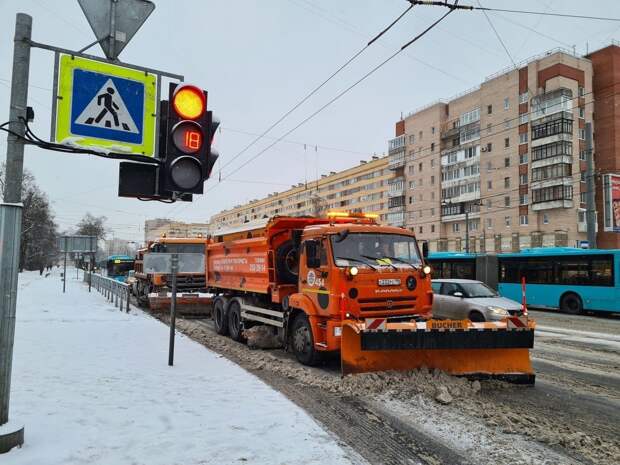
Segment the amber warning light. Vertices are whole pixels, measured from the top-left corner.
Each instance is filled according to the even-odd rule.
[[[206,110],[206,99],[203,91],[195,86],[191,85],[180,85],[174,92],[172,105],[175,111],[179,116],[185,119],[195,120],[202,116]]]

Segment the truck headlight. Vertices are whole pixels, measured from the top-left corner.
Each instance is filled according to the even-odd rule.
[[[509,314],[507,310],[503,308],[494,306],[488,306],[487,309],[491,312],[497,315],[506,316]]]
[[[353,266],[348,269],[348,274],[351,276],[356,276],[358,274],[359,270],[357,267]]]
[[[431,267],[429,265],[425,265],[423,268],[423,272],[426,276],[427,275],[431,273]]]

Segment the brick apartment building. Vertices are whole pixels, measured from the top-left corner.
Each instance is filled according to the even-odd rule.
[[[505,70],[489,77],[478,87],[446,101],[438,101],[411,113],[396,123],[396,137],[389,141],[389,166],[395,174],[388,187],[389,202],[388,223],[413,229],[420,240],[428,240],[431,250],[465,251],[469,231],[469,251],[503,252],[542,246],[579,246],[586,242],[586,172],[585,122],[593,122],[597,179],[598,247],[616,247],[620,245],[618,233],[605,232],[601,173],[620,172],[620,114],[615,87],[620,90],[620,47],[613,45],[580,58],[565,50],[555,50],[529,60],[515,69]]]

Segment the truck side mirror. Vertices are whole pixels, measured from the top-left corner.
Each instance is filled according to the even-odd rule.
[[[318,252],[318,243],[315,241],[306,241],[305,244],[306,264],[307,268],[320,268],[320,258]]]
[[[428,258],[429,252],[429,248],[428,243],[427,241],[423,241],[422,244],[422,254],[424,259]]]

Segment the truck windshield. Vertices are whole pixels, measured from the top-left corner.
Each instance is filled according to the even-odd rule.
[[[199,253],[204,254],[205,250],[205,245],[201,243],[189,243],[185,244],[181,243],[169,243],[165,244],[159,243],[152,247],[151,251],[157,253]]]
[[[358,266],[364,263],[369,264],[369,266],[384,265],[395,267],[403,267],[420,266],[421,262],[415,238],[410,236],[396,234],[350,233],[341,238],[337,235],[331,237],[335,266]]]

